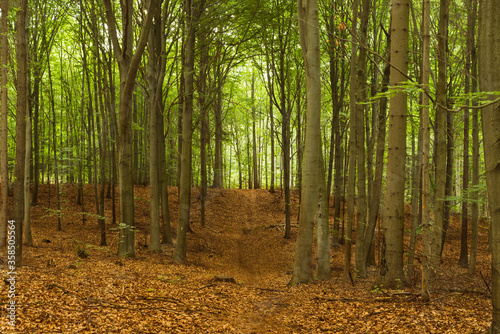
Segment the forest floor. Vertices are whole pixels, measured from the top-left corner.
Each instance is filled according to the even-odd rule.
[[[200,225],[200,202],[197,189],[193,189],[191,215],[193,233],[188,233],[188,249],[186,265],[175,265],[172,260],[173,246],[164,245],[162,254],[151,254],[145,245],[148,241],[149,191],[148,187],[135,187],[136,204],[137,244],[135,258],[120,258],[116,256],[118,232],[115,225],[107,224],[108,246],[99,246],[99,234],[95,216],[88,216],[86,222],[82,224],[82,207],[76,204],[76,185],[62,186],[62,232],[57,231],[55,187],[40,187],[39,205],[32,208],[34,247],[24,247],[24,266],[17,270],[16,293],[16,327],[8,326],[3,306],[0,312],[0,333],[364,333],[485,333],[491,319],[490,286],[490,257],[487,251],[487,222],[481,222],[479,251],[476,274],[470,275],[457,265],[460,248],[460,223],[457,215],[453,217],[443,255],[442,270],[433,290],[431,303],[423,303],[419,295],[418,283],[390,291],[372,287],[377,272],[372,267],[367,278],[354,277],[350,283],[342,280],[343,247],[332,248],[331,257],[332,279],[328,281],[290,287],[286,285],[291,278],[297,227],[298,198],[294,193],[292,207],[292,239],[284,240],[284,200],[280,191],[272,193],[266,190],[233,190],[209,189],[206,227]],[[174,234],[178,215],[177,188],[169,188],[170,209]],[[94,191],[90,185],[85,191],[85,210],[95,214]],[[0,296],[2,305],[9,303],[6,284]],[[106,198],[106,216],[111,221],[111,200]],[[85,249],[89,257],[79,258],[77,248]],[[0,266],[3,277],[7,274],[6,260]],[[420,276],[418,263],[416,276]]]

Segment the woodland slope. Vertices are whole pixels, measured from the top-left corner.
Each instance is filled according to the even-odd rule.
[[[38,206],[32,208],[34,247],[24,249],[24,266],[18,270],[17,295],[17,324],[15,328],[9,327],[3,314],[0,333],[441,333],[485,333],[491,319],[489,264],[491,259],[487,251],[487,230],[482,223],[477,271],[473,276],[456,265],[459,255],[459,223],[456,217],[452,220],[443,258],[442,270],[430,303],[423,304],[418,294],[419,272],[415,285],[409,284],[394,292],[372,287],[375,273],[372,269],[368,278],[360,280],[354,272],[352,282],[342,281],[343,248],[331,248],[332,277],[330,281],[291,287],[286,286],[291,277],[297,226],[292,224],[292,239],[284,240],[284,202],[281,192],[270,193],[266,190],[209,189],[206,227],[200,227],[199,210],[200,204],[197,188],[192,191],[191,228],[193,232],[188,234],[188,256],[186,265],[175,265],[172,260],[173,247],[164,244],[162,254],[152,254],[147,251],[149,215],[149,188],[136,187],[137,254],[135,258],[116,257],[118,232],[115,225],[108,223],[108,246],[100,246],[96,217],[89,214],[82,224],[82,207],[76,204],[76,187],[64,185],[63,232],[56,231],[57,219],[49,208],[55,208],[54,190],[49,205],[49,187],[44,185],[41,190]],[[172,226],[175,232],[177,214],[177,187],[169,189]],[[85,188],[84,210],[94,212],[93,187]],[[297,217],[298,199],[295,193],[292,205],[293,223]],[[106,199],[106,217],[111,221],[111,199]],[[3,305],[8,302],[6,290],[1,296]],[[2,275],[8,272],[3,262]]]

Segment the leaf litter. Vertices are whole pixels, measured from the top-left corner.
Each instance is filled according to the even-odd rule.
[[[16,287],[17,321],[14,329],[3,320],[0,324],[0,333],[354,333],[485,333],[491,319],[489,257],[487,249],[487,230],[481,227],[476,274],[470,275],[456,264],[460,249],[460,224],[458,215],[452,217],[439,278],[435,284],[431,302],[425,305],[419,297],[418,282],[402,286],[400,290],[387,291],[372,286],[377,271],[372,267],[367,278],[354,277],[350,283],[342,281],[343,247],[332,248],[331,257],[332,278],[328,281],[290,287],[297,227],[298,199],[297,192],[292,195],[292,239],[284,240],[284,196],[279,190],[273,193],[263,190],[208,189],[206,227],[200,225],[200,201],[198,189],[193,188],[191,202],[191,227],[194,232],[188,234],[187,263],[178,266],[172,262],[173,246],[164,244],[162,254],[153,254],[147,251],[149,227],[149,188],[136,186],[136,258],[117,258],[117,225],[111,225],[112,201],[106,197],[106,209],[108,246],[100,246],[92,187],[85,188],[84,207],[90,214],[82,224],[82,207],[76,204],[76,185],[65,185],[63,189],[62,232],[56,231],[57,219],[50,211],[56,206],[53,188],[49,202],[49,187],[40,186],[39,205],[32,208],[34,247],[24,247],[24,266],[18,269]],[[177,188],[169,187],[170,211],[174,236],[178,213]],[[5,288],[1,297],[3,305],[9,302]],[[83,248],[88,256],[83,258],[77,253]],[[2,273],[4,278],[8,270],[3,262]]]

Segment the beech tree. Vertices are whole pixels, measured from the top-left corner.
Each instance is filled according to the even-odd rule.
[[[422,132],[421,177],[421,186],[422,192],[421,196],[422,210],[423,242],[423,251],[424,259],[422,265],[422,298],[425,300],[430,300],[430,293],[431,265],[430,261],[431,257],[431,246],[433,242],[430,225],[430,206],[429,208],[430,184],[429,169],[430,137],[429,100],[430,54],[430,0],[423,0],[423,21],[422,38],[423,42],[422,53],[422,87],[423,87],[420,131]],[[413,267],[413,258],[411,264]]]
[[[500,194],[498,190],[500,186],[500,100],[497,95],[500,90],[500,60],[498,56],[500,52],[500,37],[498,33],[500,29],[500,22],[498,18],[500,14],[500,8],[495,1],[485,0],[479,2],[479,24],[478,47],[479,89],[487,94],[486,99],[489,103],[482,107],[482,121],[484,153],[489,207],[491,218],[492,287],[492,304],[493,308],[490,334],[500,333]],[[491,92],[497,92],[496,96]]]
[[[319,17],[317,0],[307,1],[297,0],[297,6],[299,21],[300,38],[306,73],[307,110],[306,131],[304,154],[303,180],[298,234],[297,238],[293,277],[290,283],[297,284],[311,282],[313,278],[311,261],[314,221],[317,220],[318,246],[318,270],[317,275],[318,279],[327,279],[330,275],[330,267],[328,221],[328,207],[324,167],[321,146],[321,131],[320,126],[321,104],[320,48],[319,37]]]
[[[26,142],[26,117],[28,105],[28,67],[27,34],[26,28],[27,20],[27,0],[20,0],[17,10],[16,25],[16,41],[17,81],[16,124],[16,150],[13,189],[14,187],[14,201],[13,214],[15,229],[15,246],[16,266],[22,266],[23,223],[24,215],[24,206],[25,194],[24,189]]]
[[[8,65],[9,59],[8,34],[9,30],[8,26],[9,0],[2,0],[0,4],[1,6],[1,18],[0,27],[1,41],[0,39],[1,47],[0,61],[2,68],[1,67],[0,108],[0,163],[0,200],[1,204],[0,211],[0,249],[4,249],[6,245],[7,230],[8,186],[8,138],[7,134],[8,130],[8,86]]]
[[[403,90],[390,97],[389,116],[387,176],[385,194],[385,208],[383,224],[384,233],[383,246],[383,256],[379,276],[376,284],[385,288],[397,288],[403,280],[403,245],[404,211],[405,170],[406,148],[407,94]],[[391,25],[391,60],[390,85],[396,90],[407,80],[406,75],[408,68],[408,39],[409,11],[411,0],[392,2]]]
[[[191,175],[192,171],[191,161],[192,149],[192,128],[193,106],[193,91],[195,39],[195,29],[196,24],[195,19],[196,15],[195,10],[197,4],[195,0],[185,0],[186,45],[185,50],[184,85],[184,103],[182,119],[182,141],[181,164],[181,171],[179,187],[179,217],[177,229],[177,241],[174,256],[174,260],[178,263],[184,262],[186,258],[186,235],[189,224],[190,206]]]
[[[134,49],[133,18],[134,5],[132,0],[126,0],[121,3],[122,23],[122,46],[119,42],[115,16],[111,0],[104,0],[107,22],[115,56],[119,65],[120,85],[119,155],[120,233],[118,255],[124,257],[135,256],[134,201],[134,179],[132,153],[132,112],[131,107],[132,97],[138,70],[142,55],[146,46],[154,12],[151,8],[156,8],[156,0],[150,0],[146,18],[141,29],[139,39]]]

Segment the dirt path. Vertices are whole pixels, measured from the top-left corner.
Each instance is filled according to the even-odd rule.
[[[217,270],[221,275],[234,277],[238,283],[247,286],[253,290],[250,307],[247,312],[236,319],[233,326],[239,333],[264,333],[266,328],[280,328],[277,322],[283,305],[287,303],[287,297],[281,289],[286,285],[290,277],[290,272],[293,256],[293,241],[284,239],[283,202],[279,193],[272,194],[265,190],[211,190],[208,197],[207,208],[207,226],[203,228],[195,223],[193,227],[195,234],[190,236],[193,253],[189,256],[196,265]],[[194,212],[193,222],[198,218]]]
[[[277,280],[281,283],[288,270],[293,249],[291,242],[283,239],[282,222],[283,214],[279,204],[281,200],[278,194],[271,194],[265,190],[227,190],[223,191],[212,190],[209,196],[207,204],[207,226],[203,228],[194,224],[195,235],[191,235],[195,262],[200,265],[221,270],[221,274],[230,275],[247,284],[253,284],[265,286]],[[192,217],[195,222],[196,217]],[[206,256],[207,251],[210,255]]]

